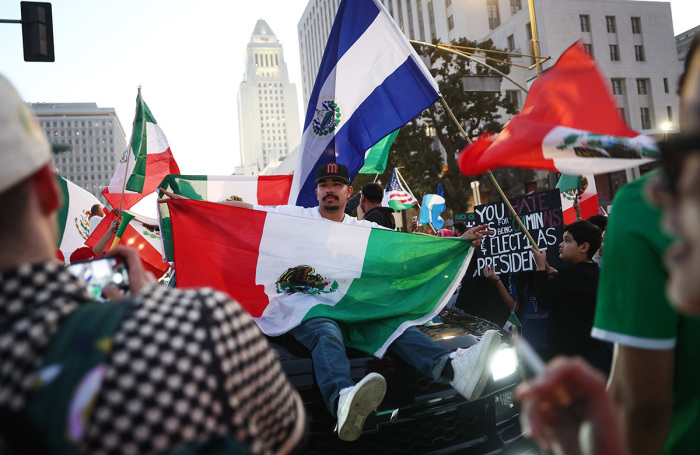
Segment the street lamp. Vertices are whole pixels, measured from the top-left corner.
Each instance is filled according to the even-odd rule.
[[[664,132],[664,140],[667,140],[668,131],[672,129],[673,125],[670,121],[665,121],[667,122],[663,122],[660,126],[661,128]]]

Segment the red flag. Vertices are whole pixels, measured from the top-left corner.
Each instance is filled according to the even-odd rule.
[[[610,172],[644,164],[657,156],[657,150],[653,140],[628,128],[619,113],[607,79],[603,75],[596,63],[586,52],[581,42],[577,42],[565,51],[553,67],[541,74],[532,86],[522,110],[509,121],[497,137],[488,132],[463,150],[458,159],[461,173],[470,176],[476,176],[498,167],[512,167],[540,169],[577,175]]]
[[[169,267],[168,263],[163,262],[162,257],[162,252],[155,245],[160,244],[160,239],[155,237],[160,235],[136,219],[135,219],[127,226],[120,243],[137,249],[143,265],[146,270],[151,273],[158,279],[163,276]],[[105,215],[93,233],[85,243],[89,247],[94,247],[97,242],[107,233],[112,222],[116,217],[113,211],[109,211],[105,210]],[[114,238],[113,234],[107,244],[105,251],[109,251]]]

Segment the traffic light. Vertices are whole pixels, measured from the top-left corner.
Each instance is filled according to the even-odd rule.
[[[21,15],[24,55],[24,61],[29,62],[55,62],[54,49],[52,15],[51,3],[21,1]]]

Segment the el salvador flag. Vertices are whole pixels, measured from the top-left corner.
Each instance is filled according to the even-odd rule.
[[[289,199],[290,204],[310,207],[318,204],[314,191],[316,172],[320,165],[330,162],[346,164],[352,179],[364,163],[365,152],[384,137],[405,124],[440,97],[437,84],[411,45],[380,2],[376,0],[342,0],[335,18],[307,109],[302,137]]]
[[[444,221],[440,216],[445,210],[446,206],[444,197],[434,194],[425,194],[423,200],[419,218],[419,224],[431,224],[436,230],[440,230],[444,225]]]

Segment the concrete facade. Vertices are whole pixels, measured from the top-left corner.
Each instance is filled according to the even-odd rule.
[[[28,103],[29,107],[33,110],[42,128],[51,142],[71,145],[73,150],[53,155],[52,161],[56,171],[59,175],[92,193],[104,204],[106,203],[101,194],[102,189],[108,184],[126,148],[127,141],[124,130],[114,108],[99,108],[96,103]]]
[[[238,92],[238,107],[241,159],[241,166],[236,170],[236,174],[256,175],[267,166],[284,158],[300,143],[301,135],[297,95],[295,84],[290,83],[282,46],[270,28],[264,20],[258,20],[244,55],[246,70]]]
[[[676,83],[682,69],[677,58],[670,3],[621,0],[534,0],[542,56],[552,57],[542,68],[551,67],[565,49],[580,39],[588,45],[607,77],[615,84],[616,96],[622,114],[632,128],[652,134],[677,129],[677,108]],[[531,31],[527,0],[381,0],[409,39],[449,42],[460,37],[478,41],[492,39],[497,47],[525,54],[531,54]],[[310,0],[298,26],[304,100],[307,105],[337,6],[338,0]],[[535,70],[527,70],[514,67],[509,76],[525,87],[536,74]],[[512,83],[504,81],[502,86],[522,107],[526,94]],[[529,66],[535,61],[528,57],[515,57],[513,62]]]

